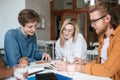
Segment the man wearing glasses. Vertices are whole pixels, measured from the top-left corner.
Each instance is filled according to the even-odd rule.
[[[82,72],[89,74],[98,76],[109,77],[113,79],[114,80],[120,80],[120,46],[120,30],[119,19],[114,9],[115,8],[111,3],[102,1],[100,2],[99,2],[93,6],[91,6],[89,11],[90,13],[91,26],[95,29],[96,33],[99,35],[99,39],[98,54],[98,60],[94,61],[90,61],[84,60],[76,59],[76,63],[74,69],[75,71]],[[64,65],[66,65],[65,62]]]
[[[100,36],[99,39],[98,56],[98,60],[94,61],[95,62],[91,61],[91,62],[83,60],[75,60],[79,63],[80,63],[84,64],[82,65],[77,64],[75,68],[76,71],[82,72],[93,75],[108,77],[110,77],[114,80],[120,80],[120,63],[119,65],[120,59],[120,46],[119,48],[120,42],[120,30],[119,19],[116,13],[115,14],[114,6],[108,2],[99,2],[93,6],[91,6],[89,11],[90,13],[91,26],[95,29],[96,33]]]

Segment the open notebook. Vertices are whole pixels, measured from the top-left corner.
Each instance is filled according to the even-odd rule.
[[[36,66],[30,66],[28,69],[28,73],[29,75],[34,74],[38,72],[40,72],[44,70],[44,67]]]

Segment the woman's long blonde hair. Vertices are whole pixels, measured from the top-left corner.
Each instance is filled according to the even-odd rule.
[[[74,27],[73,40],[73,42],[76,42],[77,36],[78,38],[79,29],[78,25],[75,20],[76,19],[68,18],[63,22],[63,24],[60,31],[60,46],[63,47],[64,47],[65,41],[65,39],[63,35],[63,31],[66,25],[70,24],[71,25]]]

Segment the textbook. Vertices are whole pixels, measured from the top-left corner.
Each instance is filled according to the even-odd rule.
[[[34,66],[30,66],[28,69],[28,73],[29,75],[34,74],[39,72],[44,71],[44,67]]]

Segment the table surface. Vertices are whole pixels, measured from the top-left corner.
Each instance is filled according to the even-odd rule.
[[[72,80],[81,80],[79,79],[86,80],[113,80],[110,78],[105,77],[95,76],[89,75],[84,73],[74,72],[69,73],[69,72],[58,71],[54,70],[46,70],[41,73],[45,73],[52,72],[56,73],[69,77],[74,79]],[[33,76],[34,76],[34,75],[33,74]]]
[[[103,77],[90,75],[84,73],[76,72],[67,72],[63,71],[65,72],[61,71],[58,71],[54,69],[55,70],[46,69],[43,71],[39,73],[45,73],[52,72],[56,73],[67,76],[73,78],[73,80],[81,80],[79,79],[86,80],[113,80],[111,78]],[[50,62],[53,64],[54,64],[55,61]],[[47,65],[49,64],[45,64],[45,66]],[[33,64],[35,65],[34,62]],[[33,74],[32,76],[34,76]],[[42,64],[42,66],[43,66],[43,65]]]
[[[42,71],[38,73],[46,73],[51,72],[63,75],[69,77],[74,79],[72,80],[81,80],[79,79],[86,80],[113,80],[111,78],[103,77],[90,75],[84,73],[76,72],[68,72],[62,71],[58,71],[54,69],[53,70],[49,69],[45,69]],[[14,80],[14,77],[10,77],[12,78],[6,79],[7,80]],[[33,62],[32,65],[33,66],[34,65],[38,65]],[[35,74],[31,75],[27,77],[35,76]],[[44,66],[43,63],[41,67],[43,67]],[[45,64],[45,67],[47,65],[49,64]]]

